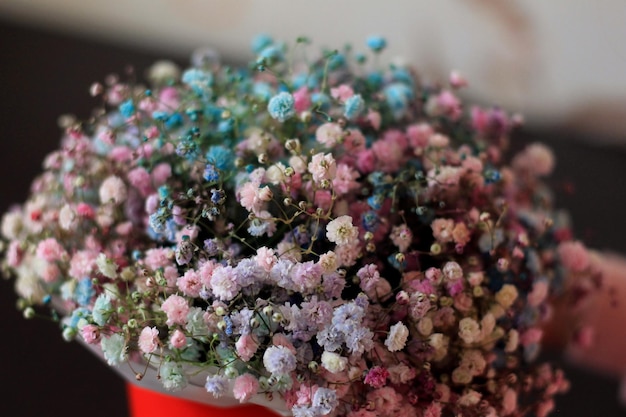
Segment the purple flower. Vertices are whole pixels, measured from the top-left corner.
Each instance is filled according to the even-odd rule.
[[[292,270],[291,275],[295,286],[298,291],[303,293],[312,292],[321,284],[322,270],[321,266],[313,261],[301,263],[296,264]]]
[[[329,414],[338,404],[337,395],[335,390],[321,387],[318,388],[313,397],[312,403],[313,407],[317,407],[321,410],[323,415]]]
[[[207,377],[205,385],[205,389],[210,393],[216,398],[220,397],[226,393],[228,388],[228,380],[224,376],[218,375],[211,375]]]

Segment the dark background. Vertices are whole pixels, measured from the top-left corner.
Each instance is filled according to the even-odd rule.
[[[56,121],[61,114],[71,113],[81,118],[87,118],[96,102],[88,93],[89,86],[112,73],[122,74],[130,64],[140,74],[157,59],[168,58],[186,66],[187,58],[158,56],[145,51],[129,49],[25,27],[0,19],[0,212],[4,212],[11,204],[24,202],[30,183],[40,170],[43,158],[58,145],[61,133]],[[56,416],[73,417],[127,417],[124,383],[115,372],[76,343],[65,343],[56,324],[25,320],[16,309],[12,282],[0,279],[0,384],[0,417]],[[626,253],[623,217],[626,210],[626,195],[623,190],[626,173],[626,147],[606,144],[603,138],[588,138],[559,127],[534,129],[530,120],[529,125],[513,139],[517,145],[532,141],[542,141],[553,148],[557,156],[557,168],[552,180],[559,205],[570,209],[576,234],[592,248]],[[558,352],[546,352],[544,356],[559,362],[572,382],[572,388],[568,394],[558,398],[556,417],[617,417],[626,415],[626,408],[621,408],[617,401],[618,381],[565,363]],[[625,131],[622,142],[626,143]]]

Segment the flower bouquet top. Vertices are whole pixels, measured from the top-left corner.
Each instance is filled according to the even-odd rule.
[[[327,50],[314,59],[307,56],[307,39],[300,38],[290,47],[261,35],[252,42],[257,59],[245,68],[221,65],[210,55],[197,55],[193,66],[182,71],[167,62],[156,63],[149,73],[150,86],[131,80],[110,79],[91,88],[103,101],[90,120],[66,126],[60,147],[48,156],[26,202],[5,214],[2,224],[5,272],[13,275],[26,317],[51,312],[67,340],[78,337],[100,348],[109,365],[123,367],[139,360],[157,368],[164,388],[182,391],[194,375],[206,374],[206,396],[233,396],[244,403],[257,395],[282,400],[295,416],[521,416],[531,411],[545,417],[553,406],[552,396],[568,388],[562,372],[534,362],[540,350],[541,324],[550,313],[549,296],[567,291],[563,279],[572,274],[587,276],[590,268],[585,246],[573,240],[566,213],[554,211],[550,190],[541,179],[553,170],[554,156],[543,144],[534,144],[507,159],[508,136],[519,120],[498,108],[467,107],[457,93],[467,83],[456,73],[444,84],[426,84],[411,67],[379,64],[378,56],[385,47],[384,38],[370,37],[366,53]],[[140,381],[144,371],[134,368]]]

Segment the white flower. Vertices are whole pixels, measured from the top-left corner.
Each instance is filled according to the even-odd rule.
[[[123,335],[119,333],[114,333],[109,337],[103,337],[101,341],[101,346],[105,359],[109,365],[116,366],[126,361],[128,356],[127,353],[127,347],[125,343],[125,339]]]
[[[22,228],[22,219],[23,213],[17,211],[13,211],[5,214],[2,219],[1,231],[3,236],[8,239],[17,239],[19,233]]]
[[[116,176],[111,176],[104,180],[100,187],[99,192],[99,196],[102,203],[105,204],[111,202],[115,204],[119,204],[125,201],[127,197],[127,189],[125,184],[122,179]]]
[[[77,226],[78,222],[78,217],[77,215],[69,204],[65,204],[59,212],[59,224],[62,229],[67,230],[73,230]]]
[[[482,336],[480,326],[478,322],[471,318],[467,317],[462,319],[459,323],[459,337],[467,344],[471,344],[477,342],[479,342]]]
[[[417,328],[418,332],[424,336],[427,336],[431,334],[433,329],[433,323],[431,318],[429,317],[423,317],[423,318],[419,320],[417,324]]]
[[[326,235],[329,241],[336,243],[338,245],[346,245],[353,242],[358,236],[358,228],[352,224],[352,216],[345,215],[337,218],[328,223],[326,229],[327,231]]]
[[[330,372],[334,374],[343,371],[346,367],[348,362],[347,358],[333,352],[324,351],[321,357],[322,366]]]
[[[107,258],[104,253],[100,253],[96,259],[96,264],[100,273],[105,276],[109,278],[113,279],[117,277],[117,264],[111,260]]]
[[[506,309],[510,307],[514,303],[518,296],[518,292],[515,286],[511,284],[505,284],[495,295],[496,300],[502,307]]]
[[[393,352],[402,350],[405,346],[407,339],[409,335],[409,330],[402,322],[398,322],[390,328],[390,331],[386,340],[385,343],[389,351]]]

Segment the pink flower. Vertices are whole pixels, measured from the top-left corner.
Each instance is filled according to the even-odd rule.
[[[343,136],[343,130],[339,124],[331,122],[329,122],[321,125],[317,128],[316,133],[316,140],[320,143],[324,145],[328,148],[332,148],[338,143],[339,143]]]
[[[512,162],[513,167],[518,170],[527,171],[537,176],[544,176],[548,175],[554,170],[555,160],[553,153],[546,145],[539,143],[532,143],[525,150],[517,155]]]
[[[303,86],[294,92],[292,95],[294,99],[294,106],[295,110],[299,113],[305,111],[311,107],[311,100],[310,95],[306,86]]]
[[[374,388],[380,388],[384,387],[389,376],[389,371],[385,368],[381,366],[374,366],[368,372],[364,379],[364,383]]]
[[[235,345],[237,354],[242,361],[247,362],[253,357],[257,350],[259,346],[259,344],[255,336],[251,334],[243,334],[237,341]]]
[[[145,198],[153,192],[152,181],[150,175],[144,167],[138,167],[128,172],[127,177],[130,184],[140,192],[141,196]]]
[[[389,173],[397,171],[400,167],[405,156],[401,141],[385,138],[385,139],[374,142],[371,148],[375,155],[378,163],[377,169],[384,172]]]
[[[177,295],[171,295],[162,303],[161,307],[162,311],[166,313],[167,317],[166,325],[171,326],[175,324],[179,324],[183,325],[186,324],[187,318],[189,311],[189,307],[187,301],[184,297]]]
[[[431,223],[431,227],[433,232],[433,237],[440,243],[444,243],[450,242],[454,239],[453,234],[454,226],[454,222],[452,219],[438,218]]]
[[[573,272],[583,272],[589,267],[590,261],[589,254],[585,246],[580,241],[567,241],[559,244],[557,251],[563,265],[567,269]]]
[[[69,275],[74,278],[81,279],[87,276],[90,276],[94,269],[96,265],[96,261],[97,253],[91,251],[83,250],[75,253],[70,260],[70,264]]]
[[[368,264],[360,268],[357,272],[357,276],[360,281],[360,286],[363,291],[369,291],[375,287],[377,283],[380,279],[380,275],[375,264]]]
[[[236,377],[233,388],[233,396],[237,399],[242,403],[247,402],[250,398],[256,394],[259,388],[259,381],[252,375],[248,373]]]
[[[100,340],[100,330],[98,326],[92,324],[88,324],[83,326],[81,330],[81,334],[84,341],[88,344],[97,344]]]
[[[531,327],[522,333],[520,337],[520,341],[523,346],[527,346],[531,344],[535,344],[541,341],[543,335],[543,331],[539,328]]]
[[[345,133],[344,137],[343,146],[345,151],[350,153],[354,153],[359,152],[364,150],[366,142],[365,138],[361,131],[357,129],[348,129]]]
[[[172,172],[171,167],[168,163],[160,163],[153,168],[151,173],[153,184],[157,187],[164,184],[169,177],[170,177]]]
[[[546,417],[554,410],[555,406],[554,400],[552,399],[548,399],[538,404],[536,412],[536,416],[539,417]]]
[[[236,281],[236,277],[233,268],[230,266],[218,266],[213,272],[210,281],[212,291],[221,301],[228,301],[234,298],[240,289]]]
[[[346,84],[342,84],[342,85],[330,89],[331,96],[335,99],[340,101],[344,101],[353,96],[354,94],[353,88]]]
[[[177,283],[177,287],[187,296],[195,298],[199,297],[201,291],[203,287],[202,281],[200,277],[199,273],[192,269],[188,269],[182,277],[178,278]]]
[[[405,252],[412,243],[413,235],[411,231],[406,224],[401,225],[393,227],[390,236],[390,238],[397,247],[400,252]]]
[[[181,349],[185,347],[186,347],[187,343],[185,334],[180,330],[176,329],[170,336],[169,342],[174,348]]]
[[[540,281],[535,281],[531,291],[528,295],[527,301],[531,307],[536,307],[540,305],[544,301],[548,295],[549,291],[549,287],[547,281],[542,280]]]
[[[7,261],[9,266],[14,268],[19,266],[23,258],[24,253],[21,247],[21,243],[16,240],[12,240],[7,251]]]
[[[276,263],[278,259],[273,250],[264,246],[264,247],[257,249],[257,255],[254,257],[257,263],[265,272],[270,272],[272,268]]]
[[[376,167],[376,157],[372,149],[366,149],[358,153],[357,158],[357,167],[361,173],[366,174],[372,172]]]
[[[423,416],[424,417],[441,417],[442,413],[442,408],[440,403],[437,402],[433,402],[428,405],[424,411]]]
[[[337,168],[335,160],[330,153],[326,154],[318,153],[313,155],[307,167],[309,172],[312,174],[312,178],[315,183],[319,183],[324,180],[331,180],[335,177]]]
[[[380,128],[382,121],[382,117],[380,113],[376,111],[370,110],[369,110],[366,118],[374,129],[378,131]]]
[[[507,388],[504,393],[502,400],[502,416],[506,416],[516,411],[517,405],[517,394],[513,389]]]
[[[356,180],[360,177],[359,173],[349,166],[345,164],[341,163],[338,164],[335,178],[332,180],[333,188],[336,194],[343,195],[359,187],[359,184]]]
[[[36,256],[43,259],[48,262],[52,262],[59,261],[66,257],[67,253],[61,244],[54,238],[48,238],[39,242],[36,251]]]
[[[369,392],[366,397],[367,401],[371,403],[376,411],[376,415],[391,416],[398,410],[401,405],[403,396],[390,387],[383,387]]]
[[[149,327],[147,326],[142,329],[138,339],[138,343],[139,349],[143,352],[147,354],[153,353],[158,348],[159,344],[159,330],[155,327]]]

